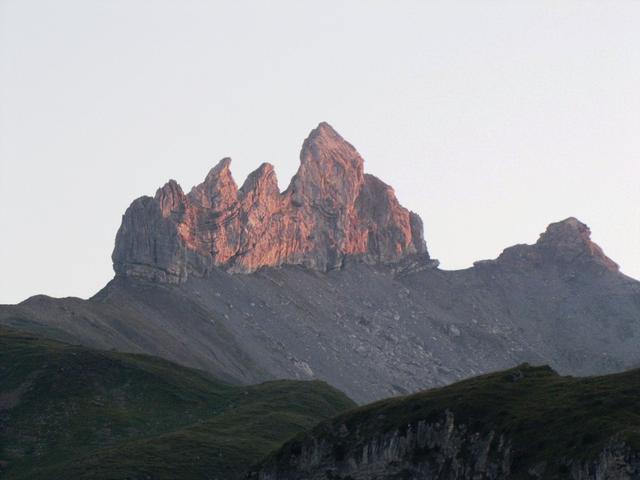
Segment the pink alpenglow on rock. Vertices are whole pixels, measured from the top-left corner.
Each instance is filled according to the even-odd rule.
[[[397,263],[412,255],[429,260],[420,217],[399,205],[392,188],[373,176],[364,173],[362,156],[327,123],[321,123],[303,143],[298,171],[285,191],[279,192],[274,167],[266,163],[250,174],[239,189],[230,172],[230,159],[224,158],[209,173],[203,182],[185,195],[180,186],[172,180],[158,190],[154,198],[142,197],[134,201],[123,216],[112,258],[116,274],[142,277],[161,282],[180,283],[190,275],[204,276],[215,267],[234,273],[251,273],[262,267],[273,267],[289,264],[324,271],[340,268],[347,257],[370,263]]]

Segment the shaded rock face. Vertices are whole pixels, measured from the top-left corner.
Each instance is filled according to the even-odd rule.
[[[509,436],[492,431],[485,434],[477,432],[463,423],[458,423],[452,413],[447,411],[442,417],[433,421],[424,420],[357,442],[357,446],[334,440],[348,433],[342,424],[343,431],[334,433],[332,442],[310,435],[293,451],[287,451],[269,459],[262,465],[247,475],[247,480],[420,480],[427,479],[450,480],[493,480],[522,478],[537,479],[606,480],[634,480],[640,477],[640,454],[623,440],[614,437],[595,455],[588,459],[566,458],[561,459],[561,474],[544,460],[531,466],[523,477],[522,472],[513,472],[514,459],[513,448]]]
[[[579,462],[575,462],[568,466],[570,473],[570,478],[577,480],[633,480],[640,477],[640,455],[637,450],[631,447],[628,443],[621,439],[613,438],[605,448],[601,450],[595,459]],[[542,478],[544,475],[538,475],[537,478]]]
[[[586,378],[562,377],[547,366],[534,367],[524,364],[509,370],[476,377],[446,387],[424,391],[414,395],[391,398],[350,410],[327,421],[322,421],[311,430],[292,439],[253,467],[247,477],[256,480],[500,480],[506,479],[551,480],[630,480],[640,478],[640,452],[637,392],[640,385],[640,369],[612,375]]]
[[[420,217],[400,206],[391,187],[374,177],[363,173],[363,160],[356,150],[326,123],[321,123],[304,142],[300,156],[301,164],[289,187],[280,194],[273,166],[265,163],[250,175],[239,189],[230,172],[230,159],[225,158],[209,172],[204,182],[185,194],[174,180],[159,189],[154,198],[142,197],[133,202],[123,217],[112,256],[116,273],[170,283],[181,283],[190,275],[204,277],[216,266],[234,273],[249,273],[266,266],[299,265],[322,271],[340,268],[345,258],[356,257],[367,263],[395,263],[409,256],[418,254],[428,259]]]
[[[431,422],[422,420],[413,425],[383,433],[359,442],[355,448],[352,444],[330,441],[310,436],[293,452],[288,452],[277,461],[267,462],[261,468],[246,476],[252,480],[314,480],[425,479],[453,480],[500,479],[509,478],[511,462],[511,445],[505,437],[492,432],[485,435],[470,432],[467,426],[456,422],[453,414],[448,411],[440,418]],[[347,427],[343,424],[335,437],[348,435]]]

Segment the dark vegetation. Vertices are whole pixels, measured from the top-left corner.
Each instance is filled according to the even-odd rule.
[[[337,462],[349,452],[357,452],[359,447],[376,436],[393,431],[405,436],[408,427],[422,420],[437,422],[443,419],[445,410],[453,413],[457,425],[464,424],[470,434],[494,431],[503,434],[512,441],[513,449],[513,478],[528,478],[527,470],[542,460],[552,466],[546,472],[561,476],[568,462],[593,458],[613,438],[624,441],[636,452],[640,449],[640,369],[612,375],[577,378],[560,376],[547,366],[534,367],[526,364],[512,369],[469,379],[452,385],[407,396],[384,400],[351,410],[332,419],[321,423],[310,432],[302,433],[269,456],[266,462],[278,462],[300,453],[303,443],[310,436],[336,446],[334,455]],[[416,455],[430,455],[428,449]]]
[[[614,437],[624,441],[635,450],[640,450],[640,369],[607,376],[579,378],[560,376],[548,367],[523,366],[412,395],[384,400],[358,408],[343,394],[322,382],[274,381],[252,386],[239,386],[216,380],[205,372],[182,367],[159,358],[90,349],[37,338],[32,335],[0,330],[0,477],[10,479],[226,479],[242,478],[250,466],[258,461],[279,462],[299,454],[310,435],[333,445],[335,460],[347,458],[362,445],[376,436],[395,431],[402,435],[420,420],[439,422],[447,410],[453,413],[456,425],[464,424],[470,434],[497,431],[512,443],[512,470],[515,479],[543,460],[550,466],[547,472],[561,476],[569,461],[592,458]],[[427,450],[415,452],[414,462],[431,453]]]
[[[207,478],[232,479],[241,476],[248,467],[294,435],[354,405],[345,395],[322,382],[276,381],[248,387],[234,385],[216,380],[206,373],[183,367],[155,357],[94,350],[37,338],[32,335],[0,330],[0,477],[8,479],[132,479]]]

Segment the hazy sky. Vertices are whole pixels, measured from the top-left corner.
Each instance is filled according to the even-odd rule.
[[[151,194],[171,177],[188,190],[221,158],[230,155],[237,184],[264,160],[275,164],[282,189],[297,168],[300,145],[310,130],[325,119],[365,157],[365,169],[394,186],[401,203],[423,216],[429,251],[447,270],[470,266],[474,260],[496,257],[509,244],[534,242],[548,223],[574,215],[589,225],[595,239],[629,276],[640,277],[640,2],[636,1],[386,1],[321,1],[59,0],[0,0],[0,302],[14,303],[36,294],[90,297],[112,277],[110,256],[122,213],[135,197]]]

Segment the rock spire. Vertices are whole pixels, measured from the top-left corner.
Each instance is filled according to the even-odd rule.
[[[138,276],[161,282],[180,283],[190,275],[205,276],[212,268],[221,268],[233,273],[250,273],[262,267],[295,264],[322,271],[340,268],[347,256],[371,263],[396,263],[411,255],[428,256],[420,218],[400,205],[392,188],[373,176],[364,173],[363,160],[359,153],[328,124],[323,122],[309,134],[302,146],[299,169],[284,193],[279,191],[273,166],[266,163],[250,174],[241,187],[237,187],[230,170],[231,159],[224,158],[211,170],[204,181],[185,195],[179,185],[173,180],[158,190],[154,198],[142,197],[134,201],[124,214],[112,257],[116,274]]]

